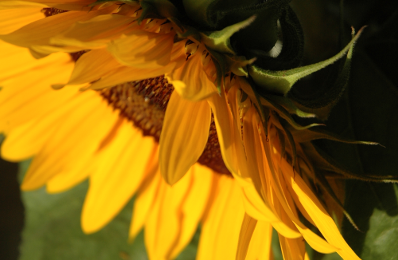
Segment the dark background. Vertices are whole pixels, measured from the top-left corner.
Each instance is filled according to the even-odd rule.
[[[24,222],[24,210],[20,195],[19,186],[17,180],[18,168],[18,164],[5,161],[1,159],[0,162],[0,260],[17,259],[19,254],[18,248],[21,240],[21,233]]]

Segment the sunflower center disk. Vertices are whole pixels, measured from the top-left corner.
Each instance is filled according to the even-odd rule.
[[[121,116],[132,122],[136,127],[140,128],[145,136],[152,136],[158,142],[159,140],[165,115],[167,105],[174,88],[163,76],[144,80],[125,83],[101,90],[101,94],[115,110],[119,110]],[[205,148],[198,162],[210,168],[216,172],[230,175],[229,171],[226,167],[222,159],[220,147],[215,124],[212,115],[212,119],[209,131],[209,137]]]

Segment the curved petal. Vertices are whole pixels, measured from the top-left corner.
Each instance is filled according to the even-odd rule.
[[[246,258],[247,253],[248,249],[251,239],[253,233],[257,223],[257,220],[252,218],[246,212],[243,220],[241,229],[240,233],[238,246],[236,258],[238,260],[245,260]]]
[[[79,105],[79,110],[73,109],[76,106],[72,106],[65,110],[65,115],[60,117],[57,113],[51,115],[42,121],[45,125],[52,121],[51,117],[55,118],[54,123],[55,127],[50,127],[49,131],[50,135],[38,154],[34,158],[27,172],[21,185],[21,189],[26,190],[30,190],[38,188],[42,186],[50,179],[57,174],[63,171],[67,171],[76,167],[81,167],[91,155],[89,143],[92,141],[89,138],[81,140],[83,136],[92,129],[92,125],[101,118],[101,110],[98,110],[98,107],[102,101],[95,93],[85,93],[81,99],[77,98],[72,101],[80,101],[73,104]]]
[[[238,260],[266,260],[273,259],[273,256],[271,248],[272,236],[272,226],[269,222],[257,221],[246,214],[242,225],[239,241],[238,250],[236,258]]]
[[[98,107],[96,112],[92,115],[94,118],[97,112],[100,116],[101,120],[95,120],[91,125],[91,129],[94,130],[82,137],[85,143],[84,149],[87,151],[84,154],[85,163],[80,164],[79,167],[74,167],[71,169],[63,171],[59,173],[48,181],[46,185],[47,192],[54,193],[62,192],[71,188],[85,179],[94,171],[95,171],[98,164],[99,157],[97,153],[96,153],[101,141],[111,132],[114,125],[118,123],[119,116],[117,111],[112,111],[108,106],[107,101],[102,101],[102,107]],[[83,158],[83,155],[79,156]]]
[[[141,189],[139,193],[134,202],[133,211],[133,215],[131,221],[129,232],[129,240],[132,241],[136,236],[145,224],[147,220],[151,210],[154,206],[156,198],[158,197],[158,193],[160,189],[161,181],[161,176],[159,170],[150,181],[147,185]]]
[[[61,34],[50,38],[50,44],[58,46],[73,47],[79,47],[83,50],[104,47],[112,40],[114,40],[129,32],[139,29],[139,27],[134,18],[116,14],[103,14],[95,17],[89,20],[76,22],[71,27]]]
[[[161,173],[167,183],[173,185],[182,178],[192,165],[194,165],[201,155],[206,145],[209,135],[209,131],[211,120],[211,111],[209,106],[206,101],[193,102],[187,101],[181,98],[178,93],[173,92],[169,101],[167,108],[160,138],[160,146],[159,157]]]
[[[282,221],[280,217],[276,214],[274,209],[265,200],[260,197],[254,187],[246,186],[248,187],[243,188],[243,196],[245,208],[246,212],[252,217],[258,220],[265,221],[269,222],[278,232],[286,237],[291,238],[298,238],[302,236],[294,226],[288,225],[290,220],[286,221]]]
[[[211,203],[209,206],[209,210],[203,221],[197,256],[197,260],[208,260],[231,259],[235,259],[236,255],[240,231],[243,219],[244,219],[244,208],[241,199],[240,187],[239,186],[234,179],[224,176],[219,176],[215,194],[212,197]]]
[[[41,11],[43,7],[32,7],[28,8],[24,8],[12,9],[0,10],[0,34],[8,34],[28,24],[38,20],[44,18],[44,14]]]
[[[87,12],[79,12],[73,11],[62,13],[33,22],[7,35],[0,35],[0,39],[15,45],[23,47],[27,47],[31,49],[33,55],[37,58],[41,58],[51,53],[60,51],[67,52],[74,52],[82,50],[82,47],[75,47],[71,46],[63,47],[53,45],[49,42],[51,38],[60,34],[68,29],[77,22],[81,21],[85,21],[97,16],[112,11],[108,8],[97,11]]]
[[[21,8],[27,6],[35,6],[50,7],[48,6],[55,7],[61,5],[75,5],[79,7],[81,7],[77,9],[80,10],[82,6],[86,6],[96,1],[94,0],[61,0],[63,1],[55,0],[24,0],[20,1],[10,0],[0,0],[0,8]],[[67,10],[73,10],[71,9],[64,9]]]
[[[184,98],[192,101],[196,101],[205,99],[217,92],[215,85],[215,83],[210,80],[203,67],[201,59],[201,54],[197,53],[190,58],[181,66],[175,69],[171,72],[165,75],[167,79],[174,87],[177,92]]]
[[[315,195],[311,190],[305,183],[299,175],[293,176],[292,172],[285,169],[290,166],[283,160],[281,168],[284,175],[287,183],[291,188],[297,195],[298,199],[316,225],[319,230],[323,235],[328,242],[333,245],[337,248],[336,252],[344,259],[360,259],[349,246],[344,239],[340,233],[335,223],[324,208]]]
[[[152,33],[144,31],[134,31],[134,32],[123,36],[119,39],[112,41],[108,46],[108,50],[121,64],[142,69],[157,68],[166,66],[170,61],[172,48],[174,41],[174,33],[163,34],[161,33]]]
[[[84,54],[78,59],[76,63],[73,71],[67,84],[72,85],[76,85],[96,81],[101,78],[107,75],[117,69],[123,66],[116,61],[106,50],[101,49],[97,50],[92,50]]]
[[[124,66],[110,72],[105,75],[99,80],[90,85],[90,89],[101,89],[106,87],[115,86],[115,85],[127,82],[152,78],[164,75],[168,72],[173,70],[176,65],[174,61],[164,67],[152,69],[136,69],[138,68]]]
[[[0,36],[1,39],[12,44],[24,47],[29,47],[35,45],[44,45],[49,44],[50,38],[59,34],[71,27],[74,23],[90,19],[98,15],[98,12],[87,13],[85,12],[78,12],[72,11],[58,14],[54,16],[48,17],[29,24],[10,34]]]
[[[127,203],[140,186],[143,180],[151,169],[147,167],[151,162],[153,154],[154,144],[152,139],[148,137],[143,137],[140,131],[133,128],[130,122],[125,121],[120,127],[114,139],[101,152],[101,156],[97,169],[90,177],[90,184],[83,207],[82,214],[82,228],[85,233],[91,233],[100,229],[115,217]]]
[[[257,112],[253,105],[245,112],[243,123],[243,139],[248,162],[249,173],[253,181],[256,191],[253,186],[252,196],[248,198],[257,212],[247,211],[251,216],[259,220],[263,220],[270,221],[272,225],[279,233],[288,238],[296,238],[301,237],[301,235],[293,224],[290,219],[286,219],[282,220],[280,214],[277,214],[278,210],[272,202],[271,186],[270,183],[266,168],[267,166],[263,163],[264,158],[261,146],[261,140],[259,134],[259,126],[261,126]],[[253,193],[258,193],[261,199],[255,197]],[[250,193],[246,193],[247,196]]]
[[[288,260],[305,260],[309,259],[308,255],[305,249],[305,244],[303,239],[302,238],[296,239],[292,239],[286,238],[281,235],[279,235],[279,240],[282,253],[283,257],[283,259]]]
[[[248,250],[246,259],[250,260],[253,259],[265,260],[269,259],[273,259],[273,255],[271,250],[272,234],[272,224],[262,221],[258,221],[252,236]]]
[[[208,168],[199,164],[195,164],[192,168],[192,172],[194,176],[194,182],[189,192],[189,194],[186,198],[181,208],[184,217],[182,223],[181,233],[178,242],[173,249],[171,254],[171,258],[176,258],[181,251],[188,245],[194,235],[199,223],[203,216],[206,211],[209,202],[212,198],[211,193],[215,183],[216,177],[214,173]]]
[[[0,10],[5,9],[14,9],[33,8],[43,8],[48,6],[37,1],[24,1],[6,0],[0,0]]]
[[[261,133],[261,139],[263,151],[263,156],[265,156],[264,162],[266,168],[270,174],[268,175],[271,181],[272,191],[274,191],[275,199],[274,205],[280,205],[282,210],[287,213],[288,218],[293,222],[296,227],[310,246],[319,252],[327,254],[329,253],[336,252],[337,248],[320,237],[304,225],[300,221],[296,212],[295,211],[295,206],[289,193],[283,191],[283,188],[285,185],[280,178],[282,173],[277,172],[276,169],[279,169],[274,165],[278,165],[281,160],[282,162],[280,155],[273,156],[271,152],[271,142],[267,142],[265,135],[262,131]],[[271,131],[269,134],[270,135],[269,140],[273,140],[273,138],[278,138],[272,135]],[[291,166],[289,171],[292,171]],[[272,160],[275,159],[275,162]]]
[[[208,169],[199,165],[194,165],[191,170],[182,180],[172,187],[168,186],[164,181],[157,196],[157,202],[152,211],[145,226],[145,241],[147,246],[150,259],[174,259],[189,242],[196,231],[199,222],[202,217],[209,199],[210,194],[213,183],[213,173]]]
[[[12,85],[12,87],[8,88],[6,83],[4,81],[8,79],[12,80],[7,82],[11,85],[13,80],[26,74],[29,72],[34,72],[33,69],[47,67],[42,73],[46,73],[47,69],[51,69],[53,66],[57,67],[63,64],[64,66],[68,66],[71,68],[65,68],[58,73],[62,73],[64,71],[69,73],[73,65],[70,61],[70,56],[67,54],[56,54],[46,57],[45,59],[37,60],[33,58],[28,49],[20,47],[4,42],[0,40],[0,49],[1,57],[2,61],[0,65],[1,71],[0,78],[0,82],[3,88],[2,93],[5,89],[10,89],[21,88],[27,85],[31,80],[25,82],[24,86],[20,86],[16,84]],[[35,71],[37,75],[31,75],[32,80],[40,79],[44,81],[46,77],[42,77]],[[60,80],[63,81],[63,77],[60,77]]]
[[[76,89],[69,89],[61,94],[54,92],[49,85],[55,80],[64,81],[70,71],[72,64],[64,64],[61,59],[60,63],[55,62],[47,63],[50,67],[45,70],[41,73],[37,73],[37,70],[31,69],[27,72],[17,77],[13,77],[0,83],[3,88],[0,93],[0,131],[6,133],[10,130],[31,120],[42,117],[58,109],[73,98],[77,93]],[[14,71],[18,76],[17,69],[12,68],[8,72],[6,67],[6,73],[14,74]]]

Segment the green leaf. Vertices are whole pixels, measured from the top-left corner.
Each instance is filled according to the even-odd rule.
[[[250,75],[258,86],[266,91],[279,94],[286,95],[290,91],[292,87],[298,80],[315,72],[335,62],[341,58],[351,49],[351,52],[355,43],[359,37],[363,29],[363,27],[344,49],[334,56],[324,61],[309,65],[288,70],[284,71],[275,71],[265,70],[255,65],[249,66],[249,73]]]
[[[132,245],[128,244],[128,229],[130,221],[132,209],[131,201],[122,212],[107,226],[95,234],[87,235],[82,232],[80,225],[80,220],[81,210],[87,188],[87,182],[86,182],[66,192],[58,194],[47,194],[44,188],[36,191],[28,192],[24,192],[22,196],[25,207],[26,215],[25,227],[23,233],[23,241],[21,247],[21,255],[20,260],[73,259],[123,259],[123,255],[129,257],[124,259],[147,259],[146,253],[143,243],[142,232]]]
[[[384,259],[397,259],[397,254],[396,247],[398,239],[398,188],[397,184],[370,183],[366,182],[348,181],[346,189],[346,200],[345,207],[350,211],[351,215],[361,231],[356,230],[344,219],[342,230],[344,236],[353,249],[363,260]]]

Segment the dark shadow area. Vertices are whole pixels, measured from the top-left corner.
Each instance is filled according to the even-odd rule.
[[[24,223],[24,208],[21,199],[19,185],[17,180],[18,168],[18,164],[5,161],[0,158],[0,259],[5,260],[13,260],[18,259],[19,253],[19,245],[21,241],[21,234]]]

